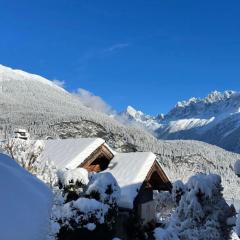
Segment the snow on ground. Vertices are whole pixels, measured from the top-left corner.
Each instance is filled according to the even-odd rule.
[[[137,192],[140,188],[154,162],[156,157],[153,153],[149,152],[133,152],[131,153],[119,153],[115,155],[106,171],[112,173],[119,185],[121,189],[121,195],[119,205],[119,207],[133,209],[133,202],[136,196],[137,196]]]
[[[62,169],[65,168],[69,169],[73,169],[77,167],[99,147],[105,142],[103,139],[99,138],[81,138],[77,139],[65,139],[49,140],[43,141],[44,143],[44,147],[43,151],[41,155],[41,160],[44,161],[48,161],[53,162],[58,169]]]
[[[175,121],[173,121],[169,122],[169,127],[168,125],[169,133],[179,132],[177,131],[186,130],[193,128],[201,127],[207,125],[212,122],[214,121],[214,117],[210,117],[212,118],[206,119],[193,118],[187,119],[182,119]]]
[[[18,165],[16,162],[6,155],[0,153],[0,187],[1,191],[0,204],[0,239],[5,240],[45,240],[49,229],[49,215],[51,210],[52,198],[52,194],[49,188],[39,180]]]

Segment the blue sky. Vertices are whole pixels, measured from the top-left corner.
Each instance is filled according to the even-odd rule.
[[[118,111],[124,109],[127,105],[131,105],[149,114],[156,114],[160,112],[166,112],[180,100],[188,99],[193,96],[201,97],[206,95],[213,90],[222,91],[226,89],[239,90],[240,74],[240,1],[206,0],[199,1],[157,0],[86,1],[76,0],[43,0],[39,1],[25,0],[0,0],[0,63],[14,68],[18,68],[45,76],[50,79],[56,79],[65,82],[66,89],[73,91],[79,88],[84,88],[101,97]]]

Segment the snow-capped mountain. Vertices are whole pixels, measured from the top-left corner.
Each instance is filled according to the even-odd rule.
[[[220,92],[214,91],[204,98],[203,99],[199,98],[192,98],[187,101],[178,102],[174,108],[165,116],[165,121],[169,122],[181,119],[196,119],[209,120],[206,122],[203,121],[200,125],[205,125],[211,122],[216,121],[220,121],[224,119],[230,115],[237,113],[239,113],[240,103],[240,93],[232,91],[226,91],[222,93]]]
[[[113,118],[86,107],[75,96],[46,79],[39,76],[26,73],[18,70],[14,70],[0,65],[0,137],[4,138],[7,134],[12,132],[16,128],[26,128],[34,138],[43,138],[47,137],[58,138],[99,137],[104,138],[110,146],[114,148],[118,151],[151,151],[157,154],[159,161],[169,177],[173,181],[177,179],[185,180],[194,173],[203,172],[213,172],[221,175],[223,183],[225,187],[224,194],[228,199],[233,198],[237,198],[240,194],[238,177],[234,174],[233,167],[236,159],[240,159],[240,155],[226,151],[218,147],[210,145],[206,143],[195,141],[164,141],[156,139],[153,135],[142,129],[123,124]],[[142,120],[153,121],[152,117],[145,117],[140,113],[129,108],[131,115]],[[162,124],[166,119],[166,115],[164,120],[158,120]]]
[[[240,92],[226,91],[222,93],[215,91],[204,98],[192,98],[187,101],[178,102],[174,108],[170,112],[165,115],[160,115],[161,117],[147,117],[152,120],[152,125],[156,126],[154,134],[160,139],[192,139],[204,141],[224,148],[231,151],[240,152],[240,141],[239,137],[240,129]],[[141,125],[150,130],[154,130],[149,125],[147,120],[143,120],[145,115],[141,112]],[[133,116],[132,121],[139,122],[137,118]]]
[[[131,106],[128,106],[126,110],[119,114],[120,115],[122,119],[129,123],[129,122],[133,124],[137,124],[150,130],[153,131],[157,129],[161,126],[157,121],[156,118],[148,115],[145,115],[143,112],[139,111],[138,111]]]

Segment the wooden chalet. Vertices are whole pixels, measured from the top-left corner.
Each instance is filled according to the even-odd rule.
[[[118,183],[121,188],[121,197],[119,205],[123,211],[134,211],[138,214],[139,218],[143,220],[143,224],[155,220],[155,206],[153,198],[153,190],[164,191],[170,191],[172,186],[168,178],[159,164],[156,159],[156,157],[153,153],[149,152],[133,152],[131,153],[117,153],[111,161],[107,170],[106,171],[111,172],[116,179]]]
[[[116,153],[107,145],[103,139],[99,138],[82,138],[80,139],[69,139],[47,140],[43,141],[45,146],[41,156],[42,160],[52,161],[58,169],[74,169],[80,167],[84,168],[91,172],[110,172],[116,179],[121,189],[121,196],[119,204],[120,209],[124,212],[135,211],[145,224],[155,219],[155,207],[153,199],[153,190],[164,191],[171,191],[171,183],[158,162],[157,162],[156,157],[153,153],[149,152]]]
[[[61,170],[62,169],[74,169],[80,167],[86,168],[89,171],[99,172],[106,169],[110,161],[114,156],[114,152],[108,146],[103,139],[99,138],[81,138],[79,139],[67,139],[45,140],[43,142],[44,147],[42,153],[40,157],[42,161],[49,161],[53,162],[57,169]]]

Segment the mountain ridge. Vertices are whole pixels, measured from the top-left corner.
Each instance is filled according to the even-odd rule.
[[[149,127],[147,121],[143,121],[145,114],[141,112],[141,122],[133,116],[131,120],[133,122],[140,123],[139,126],[143,126],[151,132],[158,138],[167,140],[180,139],[187,139],[198,140],[217,145],[231,151],[240,152],[240,144],[238,138],[238,133],[240,133],[240,92],[229,90],[222,92],[214,91],[204,98],[190,98],[190,100],[178,102],[173,109],[166,114],[160,117],[154,117],[148,116],[152,121],[152,125],[157,127],[153,129]]]

